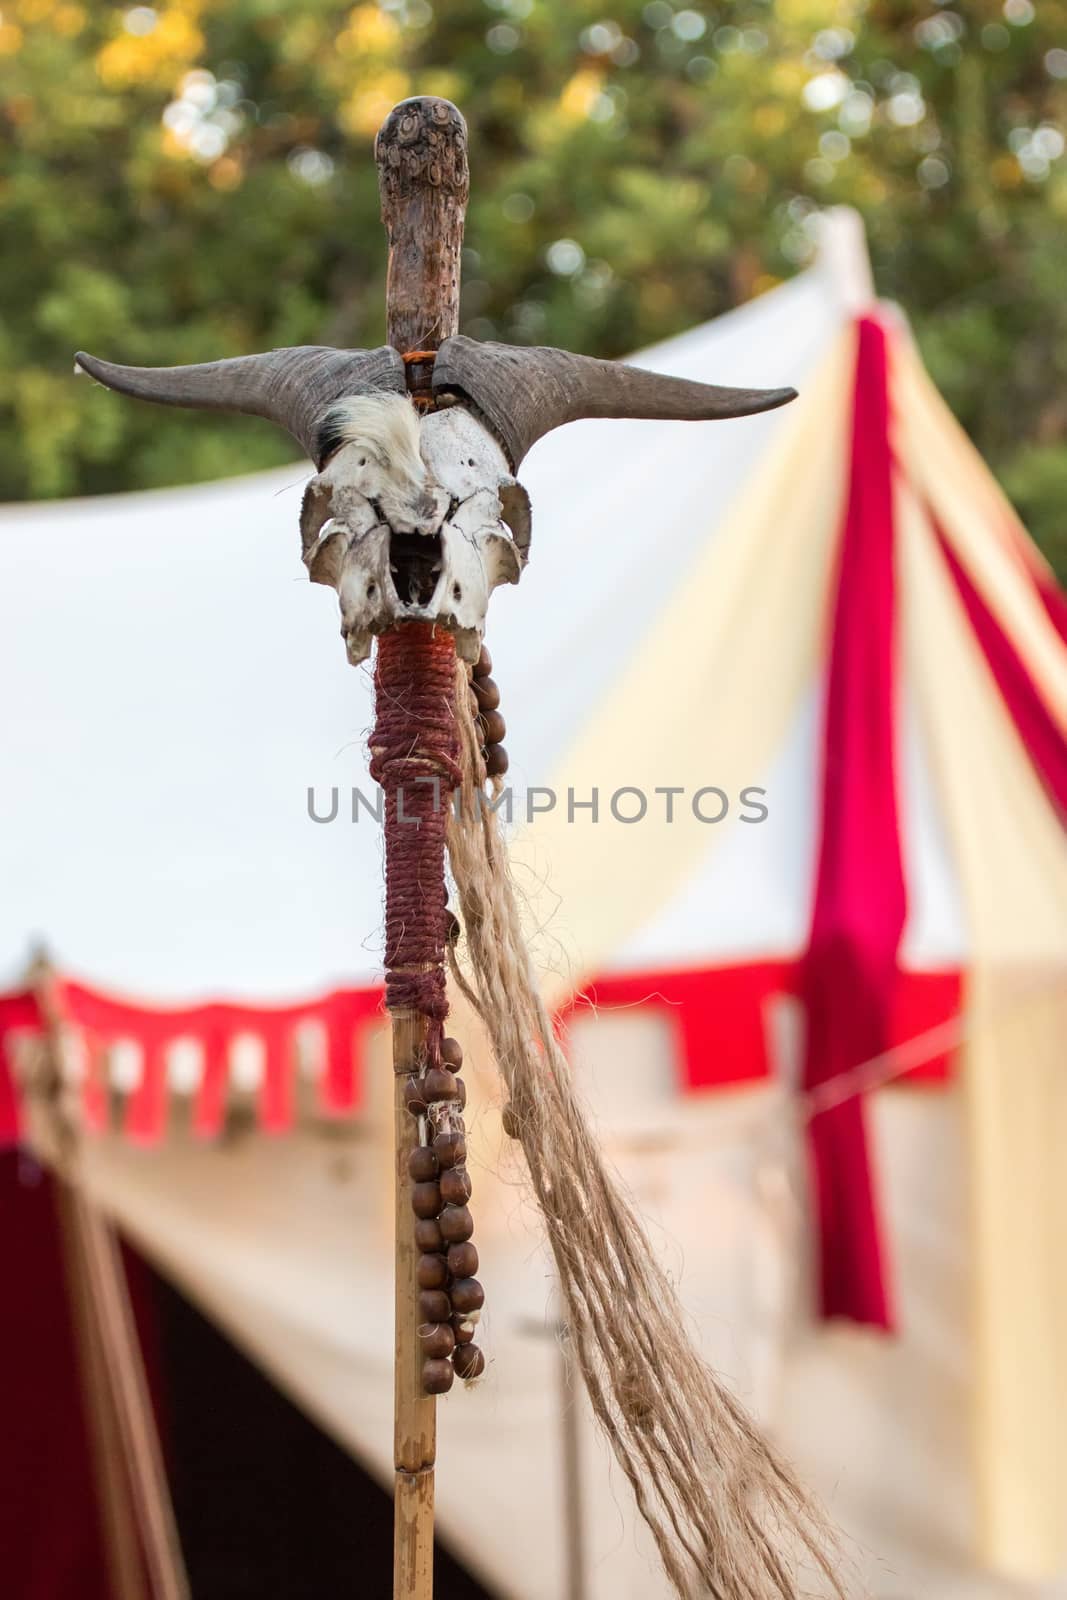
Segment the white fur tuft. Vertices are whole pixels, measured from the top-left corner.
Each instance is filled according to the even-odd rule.
[[[366,449],[396,486],[422,487],[426,479],[426,470],[420,452],[419,421],[415,408],[407,397],[397,394],[383,394],[379,396],[351,396],[340,400],[330,413],[330,420],[338,426],[344,443],[357,445]]]

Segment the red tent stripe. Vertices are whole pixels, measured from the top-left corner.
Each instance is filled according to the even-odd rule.
[[[1042,575],[1037,578],[1038,592],[1050,621],[1063,642],[1067,645],[1067,595],[1051,575]]]
[[[940,548],[969,621],[1005,705],[1032,762],[1061,817],[1067,822],[1067,741],[1045,703],[1014,644],[983,597],[936,520],[934,524]],[[1052,601],[1059,601],[1061,614],[1066,611],[1064,598],[1059,590],[1041,590],[1052,621],[1057,621]],[[1067,613],[1060,619],[1067,628]]]
[[[894,534],[886,330],[875,317],[859,320],[848,493],[832,632],[824,734],[820,839],[815,898],[809,944],[799,977],[808,1022],[803,1084],[810,1089],[882,1053],[890,1045],[898,950],[907,910],[896,794],[895,751],[895,619]],[[861,1096],[855,1096],[814,1119],[810,1128],[820,1243],[820,1281],[822,1313],[888,1329],[892,1320]]]

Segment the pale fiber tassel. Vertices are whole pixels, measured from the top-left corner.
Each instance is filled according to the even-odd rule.
[[[328,414],[327,421],[336,427],[342,442],[362,445],[383,469],[394,476],[398,484],[411,488],[421,485],[425,479],[426,469],[421,457],[418,413],[406,395],[382,393],[374,395],[349,396],[338,401]]]
[[[521,932],[517,903],[495,814],[482,807],[476,784],[480,743],[470,705],[468,671],[462,665],[456,700],[463,774],[462,815],[449,817],[448,848],[463,915],[474,987],[460,981],[484,1021],[502,1074],[554,1256],[573,1344],[596,1417],[608,1438],[679,1597],[712,1596],[716,1600],[793,1600],[812,1592],[844,1596],[833,1535],[821,1512],[685,1336],[684,1313],[632,1207],[607,1170],[576,1095],[569,1063],[557,1043]],[[815,1592],[800,1586],[796,1565],[812,1565],[823,1575]]]

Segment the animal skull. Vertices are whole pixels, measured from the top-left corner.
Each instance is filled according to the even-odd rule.
[[[121,393],[163,404],[245,413],[267,418],[287,428],[319,467],[305,495],[302,513],[303,553],[311,578],[337,588],[350,660],[357,663],[368,654],[372,636],[404,620],[433,621],[454,631],[461,656],[477,658],[490,593],[500,582],[517,582],[531,542],[528,496],[513,476],[531,445],[552,429],[584,417],[654,418],[696,421],[749,415],[794,399],[796,391],[732,389],[686,380],[544,347],[515,347],[453,335],[434,352],[425,402],[433,408],[420,418],[410,399],[404,358],[394,349],[352,350],[305,346],[176,368],[127,368],[79,352],[75,367]]]
[[[355,665],[369,654],[372,636],[404,620],[434,621],[452,630],[461,658],[477,660],[490,592],[500,583],[518,581],[529,545],[529,514],[525,492],[510,473],[502,450],[486,429],[467,412],[454,406],[419,417],[410,402],[399,394],[343,400],[330,420],[342,442],[306,489],[301,516],[303,558],[312,580],[337,589],[349,660]]]

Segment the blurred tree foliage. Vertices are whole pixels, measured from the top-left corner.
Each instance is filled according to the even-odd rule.
[[[393,102],[409,93],[440,92],[459,102],[471,125],[474,178],[463,297],[466,332],[616,355],[672,333],[770,287],[810,258],[812,210],[826,202],[850,202],[865,215],[879,288],[908,307],[935,378],[1063,574],[1067,569],[1067,313],[1064,231],[1067,226],[1067,0],[972,0],[958,7],[900,0],[646,0],[156,0],[155,6],[84,0],[3,0],[0,12],[0,424],[0,499],[106,491],[226,475],[287,459],[287,444],[266,426],[137,407],[69,378],[76,345],[139,363],[190,361],[295,342],[372,343],[381,341],[384,257],[370,139]]]

